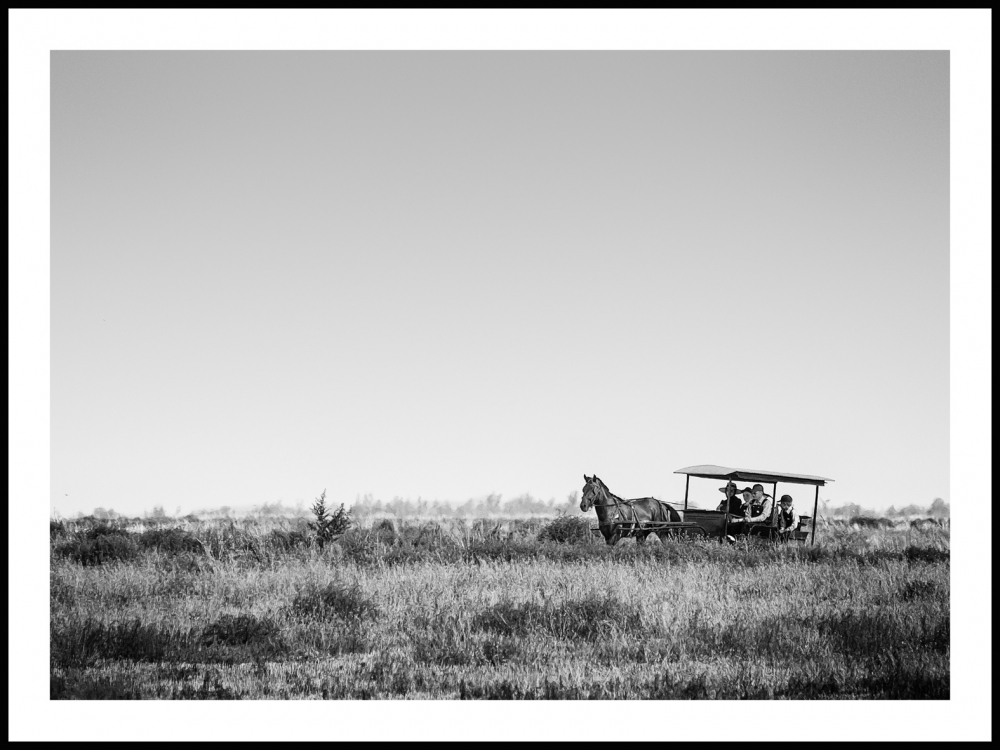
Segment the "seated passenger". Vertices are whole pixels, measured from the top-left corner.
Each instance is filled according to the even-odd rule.
[[[730,514],[742,516],[744,512],[743,507],[745,502],[740,498],[739,492],[735,483],[731,481],[723,488],[718,489],[725,494],[725,498],[721,501],[716,510],[730,513]]]
[[[793,506],[793,498],[788,494],[781,496],[780,503],[780,507],[777,520],[777,527],[780,538],[787,540],[798,527],[800,519],[796,511]]]
[[[750,487],[745,487],[741,490],[742,500],[742,506],[739,514],[742,519],[746,512],[751,507],[753,496],[753,492]]]
[[[752,503],[752,491],[749,487],[745,487],[740,492],[742,498],[740,505],[739,510],[731,513],[728,522],[728,534],[730,541],[734,541],[733,536],[745,535],[749,533],[751,527],[746,522],[746,518]]]
[[[774,498],[765,493],[762,484],[754,484],[753,489],[753,498],[744,518],[744,522],[749,526],[749,533],[756,535],[772,536],[773,527],[771,523],[774,507]]]

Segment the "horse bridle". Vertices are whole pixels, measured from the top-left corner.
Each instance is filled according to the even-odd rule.
[[[596,487],[595,494],[599,491],[606,499],[609,494],[614,502],[610,503],[600,503],[592,502],[590,506],[594,508],[601,507],[616,507],[616,514],[623,522],[638,524],[638,516],[631,502],[625,499],[619,498],[608,490],[602,485],[593,482],[588,485]],[[630,521],[626,514],[622,512],[621,506],[625,505],[631,512],[633,517]],[[597,524],[600,526],[610,526],[616,523],[613,521]]]

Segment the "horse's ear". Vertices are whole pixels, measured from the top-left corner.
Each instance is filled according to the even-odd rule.
[[[585,483],[589,483],[591,481],[590,478],[589,479],[585,473],[584,475]]]

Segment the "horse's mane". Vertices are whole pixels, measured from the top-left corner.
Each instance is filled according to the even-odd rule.
[[[607,485],[595,474],[591,478],[591,483],[595,484],[606,494],[619,500],[623,500],[622,499],[610,491]]]
[[[591,481],[599,486],[610,498],[615,500],[622,504],[630,505],[638,500],[653,499],[656,498],[637,498],[629,500],[623,498],[610,491],[607,485],[595,474],[592,476]]]

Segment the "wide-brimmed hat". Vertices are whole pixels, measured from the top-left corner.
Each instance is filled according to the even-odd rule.
[[[763,486],[760,483],[753,485],[753,490],[755,493],[758,489],[763,492],[764,490]]]
[[[739,494],[740,490],[736,486],[735,482],[730,481],[724,487],[718,488],[720,492],[725,493],[729,487],[733,487],[735,493]]]
[[[745,487],[740,491],[741,495],[743,493],[748,493],[752,495],[753,494],[753,490],[749,487]]]
[[[779,503],[785,503],[786,501],[789,503],[793,503],[793,498],[789,495],[786,494],[781,496]]]

